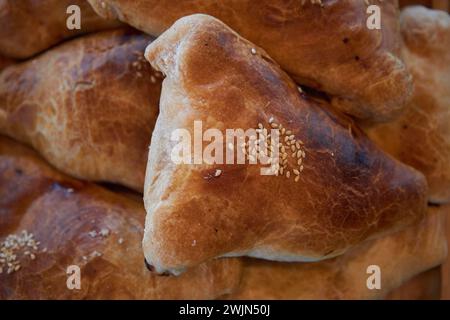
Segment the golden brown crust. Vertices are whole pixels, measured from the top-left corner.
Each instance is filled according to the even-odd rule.
[[[302,1],[246,0],[236,1],[232,0],[218,1],[202,0],[188,1],[168,0],[164,1],[150,0],[127,1],[123,0],[88,0],[97,12],[104,17],[117,18],[141,30],[154,35],[159,35],[178,19],[184,16],[196,13],[204,13],[218,18],[249,40],[263,48],[299,83],[326,92],[333,97],[332,104],[341,110],[356,117],[369,121],[386,121],[396,116],[408,100],[412,89],[410,77],[398,55],[398,46],[399,42],[397,1],[368,1],[381,7],[382,26],[380,30],[369,30],[366,25],[368,16],[366,0],[323,0],[323,5],[311,4],[309,0],[302,6]]]
[[[142,192],[148,149],[152,131],[158,112],[158,105],[161,87],[161,76],[154,71],[144,59],[143,53],[146,46],[153,38],[127,29],[121,29],[114,31],[106,31],[76,39],[53,49],[30,61],[10,67],[0,74],[0,132],[33,146],[37,150],[53,165],[65,173],[87,180],[104,181],[119,183]]]
[[[401,8],[403,7],[416,5],[420,5],[437,10],[449,11],[450,7],[448,0],[399,0],[399,3]]]
[[[427,9],[423,7],[410,7],[403,11],[401,17],[401,26],[404,43],[402,54],[410,73],[414,76],[415,87],[411,103],[400,118],[394,122],[375,127],[369,131],[369,135],[385,150],[401,161],[415,168],[425,174],[430,188],[429,196],[431,202],[446,203],[450,202],[450,56],[450,18],[448,14],[439,11]]]
[[[119,22],[106,20],[98,16],[91,8],[86,0],[42,0],[38,1],[28,0],[0,0],[0,47],[0,54],[17,59],[23,59],[28,58],[57,44],[65,39],[73,37],[81,34],[108,29],[120,26]],[[81,29],[69,30],[66,25],[66,19],[70,16],[65,12],[70,5],[79,5],[81,13]]]
[[[444,209],[430,208],[426,220],[421,223],[394,234],[366,243],[339,257],[329,260],[313,263],[288,263],[267,262],[255,260],[245,260],[244,271],[240,288],[236,293],[231,295],[231,299],[377,299],[382,298],[393,289],[399,286],[411,277],[442,263],[447,254],[447,250],[443,225]],[[381,290],[368,290],[367,285],[367,278],[371,275],[366,272],[369,265],[376,265],[380,267],[381,275]]]
[[[9,139],[0,136],[0,246],[9,234],[18,234],[24,229],[33,234],[35,241],[41,242],[36,250],[30,250],[35,256],[34,261],[28,256],[23,256],[25,250],[15,250],[21,269],[8,274],[6,266],[0,274],[0,299],[211,299],[230,292],[238,285],[240,273],[240,262],[236,259],[219,259],[190,270],[180,277],[156,276],[146,269],[140,243],[142,236],[145,213],[142,203],[104,189],[93,184],[74,180],[55,171],[31,150]],[[81,290],[69,290],[66,285],[68,277],[66,270],[69,265],[79,265],[81,273]]]
[[[421,5],[431,7],[432,3],[432,0],[399,0],[399,6],[402,8],[407,6],[416,5]]]
[[[0,72],[8,66],[14,63],[15,62],[14,59],[11,59],[0,55]]]
[[[439,266],[422,273],[409,280],[399,287],[390,292],[385,298],[389,300],[436,300],[440,299],[441,295],[441,267]]]
[[[161,110],[152,138],[147,170],[144,199],[148,214],[143,245],[147,260],[160,271],[180,272],[184,268],[218,256],[229,255],[247,255],[278,260],[320,259],[337,255],[366,239],[401,228],[422,218],[425,213],[426,199],[426,181],[420,173],[397,162],[376,148],[362,132],[348,118],[332,112],[324,101],[317,101],[299,93],[294,83],[265,52],[242,38],[218,20],[206,15],[193,15],[179,20],[147,48],[146,57],[154,67],[165,74],[160,105]],[[176,142],[170,141],[172,132],[180,127],[188,130],[193,138],[193,120],[202,120],[204,130],[215,128],[224,133],[226,129],[255,128],[260,123],[268,127],[270,118],[286,127],[298,139],[303,141],[306,154],[304,169],[296,183],[293,177],[260,176],[260,165],[203,165],[174,164],[169,157]],[[221,170],[221,176],[214,177],[215,170]]]

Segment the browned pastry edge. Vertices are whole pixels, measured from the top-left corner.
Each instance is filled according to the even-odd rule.
[[[399,0],[400,7],[403,7],[415,5],[421,5],[437,10],[449,11],[450,7],[448,0]]]
[[[147,48],[146,57],[156,69],[165,74],[160,104],[160,113],[153,133],[148,162],[144,197],[147,213],[146,230],[143,242],[146,259],[160,272],[182,272],[184,268],[220,256],[250,256],[281,261],[309,261],[337,256],[362,241],[401,229],[421,219],[425,215],[427,186],[423,175],[389,157],[375,146],[350,119],[331,110],[326,102],[314,100],[298,91],[294,83],[264,51],[241,37],[217,19],[204,15],[192,15],[179,20]],[[194,138],[193,121],[202,121],[203,130],[214,128],[225,134],[226,129],[266,127],[282,125],[291,133],[281,139],[286,149],[286,171],[279,171],[280,176],[261,176],[260,165],[236,164],[175,164],[170,157],[177,143],[170,138],[175,129],[184,128]],[[289,139],[297,139],[299,146],[288,146]],[[299,148],[303,150],[303,162],[299,165]],[[241,146],[236,144],[232,150],[236,150]]]
[[[9,67],[0,74],[0,132],[32,146],[48,161],[64,173],[86,180],[119,183],[142,193],[148,149],[152,132],[159,110],[158,106],[161,87],[161,75],[153,70],[143,57],[145,47],[154,38],[133,30],[124,28],[116,30],[100,32],[69,41],[29,61]]]
[[[450,16],[443,12],[418,6],[403,9],[401,16],[401,30],[404,42],[402,53],[403,58],[410,72],[414,76],[415,86],[412,100],[402,116],[396,121],[369,129],[369,135],[379,146],[401,161],[419,170],[426,176],[429,186],[429,201],[436,203],[450,203],[450,70]]]
[[[0,55],[0,72],[8,66],[16,62],[14,61],[16,60],[8,58]]]
[[[398,1],[358,0],[323,0],[320,5],[312,1],[252,0],[227,0],[219,1],[201,0],[189,1],[167,0],[163,1],[155,0],[89,0],[95,11],[103,17],[121,20],[150,34],[159,35],[170,27],[175,21],[181,17],[199,13],[211,15],[219,19],[250,41],[263,48],[299,83],[330,94],[333,106],[346,113],[368,122],[381,122],[390,120],[398,116],[410,97],[412,90],[411,78],[398,55],[400,39],[398,27]],[[381,30],[370,30],[367,26],[368,16],[368,4],[376,4],[381,10]]]
[[[240,290],[228,297],[232,299],[381,299],[414,276],[439,265],[444,261],[447,255],[447,248],[443,218],[449,211],[450,207],[429,207],[427,219],[421,223],[394,234],[360,245],[342,256],[326,261],[311,263],[287,263],[267,262],[255,260],[246,260]],[[367,274],[367,268],[372,265],[380,266],[381,278],[381,289],[368,290],[367,281],[371,273]],[[438,279],[434,278],[432,287],[426,284],[434,296],[438,290]],[[418,298],[427,292],[411,292],[409,298]],[[416,282],[416,287],[425,287],[423,283]],[[396,298],[394,290],[391,297]]]
[[[392,291],[384,299],[391,300],[437,300],[441,298],[441,266],[438,266],[419,274]]]
[[[8,267],[0,263],[3,269],[0,273],[0,299],[211,299],[232,291],[237,287],[240,277],[240,262],[236,259],[219,259],[200,266],[179,277],[153,275],[145,268],[140,242],[142,237],[145,212],[142,203],[106,190],[93,184],[72,179],[57,172],[46,163],[33,151],[7,138],[0,136],[0,252],[4,253],[4,241],[7,236],[13,234],[23,239],[21,232],[25,230],[34,237],[23,247],[13,249],[19,269],[8,274]],[[81,290],[69,290],[66,285],[69,275],[65,273],[70,264],[79,266],[81,274]],[[26,256],[25,251],[31,252]]]
[[[38,1],[30,0],[0,0],[0,55],[11,57],[17,59],[25,59],[35,55],[61,42],[66,39],[91,32],[119,27],[121,23],[114,20],[107,20],[100,17],[94,12],[86,0],[42,0]],[[65,12],[70,5],[77,5],[80,9],[81,29],[69,30],[66,25],[66,21],[70,16]]]

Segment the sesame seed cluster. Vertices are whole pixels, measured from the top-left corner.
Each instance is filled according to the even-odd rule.
[[[39,249],[40,242],[35,240],[33,234],[25,230],[18,234],[12,234],[8,236],[5,240],[1,242],[0,247],[0,275],[4,272],[8,274],[18,271],[21,267],[21,261],[26,258],[34,260]]]
[[[102,228],[101,230],[97,232],[96,230],[92,230],[88,233],[91,238],[102,237],[100,238],[105,238],[109,236],[110,232],[110,230],[106,228]]]
[[[136,76],[139,78],[143,77],[143,71],[147,69],[151,70],[150,81],[152,84],[156,84],[158,80],[162,78],[163,77],[162,73],[159,72],[149,68],[149,65],[142,52],[138,51],[133,52],[137,59],[131,63],[132,67],[136,70]]]
[[[265,158],[270,165],[271,173],[276,176],[284,176],[289,179],[292,176],[295,182],[299,181],[301,172],[305,169],[303,165],[306,155],[303,141],[296,138],[292,131],[286,128],[281,124],[274,121],[273,117],[269,119],[269,130],[261,123],[258,124],[256,131],[259,138],[250,135],[249,140],[241,144],[241,150],[248,160],[252,163],[256,163],[257,160],[264,161]],[[274,140],[272,134],[278,135]],[[274,141],[279,141],[275,146]]]

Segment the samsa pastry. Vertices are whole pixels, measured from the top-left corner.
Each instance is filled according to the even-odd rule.
[[[398,1],[358,0],[289,1],[279,0],[222,0],[218,1],[208,0],[183,1],[173,0],[139,0],[135,1],[117,0],[89,0],[96,11],[103,17],[118,19],[157,37],[180,18],[192,14],[199,13],[211,15],[222,21],[244,37],[267,51],[269,55],[299,83],[327,93],[332,97],[332,105],[342,111],[367,122],[387,121],[397,116],[409,98],[412,89],[410,76],[398,55],[400,36],[398,28]],[[377,26],[375,17],[379,13],[380,29],[368,29],[367,24]],[[374,3],[380,11],[367,8]]]
[[[142,193],[149,146],[153,127],[158,113],[158,105],[161,87],[161,75],[150,67],[143,55],[146,44],[152,41],[152,37],[125,28],[113,31],[105,31],[70,41],[47,52],[32,60],[9,67],[0,74],[0,132],[33,147],[48,161],[62,172],[84,180],[109,182],[124,185]]]
[[[153,133],[148,162],[144,193],[147,216],[143,246],[147,261],[159,272],[180,273],[187,267],[221,256],[247,256],[282,261],[313,261],[337,256],[364,240],[401,229],[421,219],[426,209],[426,181],[420,173],[396,161],[377,148],[351,120],[331,110],[326,102],[315,100],[299,92],[295,84],[263,50],[244,39],[217,19],[204,15],[193,15],[179,20],[147,48],[146,57],[155,69],[165,74],[160,103],[160,113]],[[279,141],[270,145],[273,150],[269,165],[253,164],[255,157],[263,158],[263,153],[254,153],[252,146],[255,136],[249,136],[244,143],[226,144],[226,149],[246,151],[245,164],[239,164],[239,153],[233,164],[220,164],[220,158],[212,164],[179,161],[172,155],[181,143],[172,138],[180,129],[192,137],[196,136],[195,121],[202,124],[206,138],[208,128],[225,135],[227,129],[260,130],[259,141],[265,129],[274,129]],[[203,142],[204,155],[211,144]],[[182,152],[183,159],[190,160],[191,156]],[[220,153],[221,147],[211,154]]]
[[[404,45],[402,49],[402,55],[410,72],[414,78],[415,87],[412,100],[402,116],[397,120],[391,123],[380,125],[369,130],[370,137],[385,150],[398,159],[422,172],[426,176],[429,186],[429,201],[436,203],[450,203],[450,197],[450,34],[450,16],[443,12],[422,7],[410,7],[403,11],[401,17],[401,28]]]
[[[114,28],[122,25],[117,21],[103,19],[94,12],[86,0],[0,0],[0,55],[18,59],[25,59],[35,55],[61,42],[66,39],[91,32]],[[72,10],[67,11],[75,5],[79,7],[80,25],[80,29],[69,29],[67,26],[67,20],[71,20],[70,16],[74,14]]]
[[[178,277],[153,275],[146,267],[140,244],[143,231],[145,211],[141,202],[107,190],[94,184],[72,179],[56,171],[30,149],[5,137],[0,137],[0,251],[2,255],[0,261],[0,299],[158,299],[212,299],[235,291],[240,279],[241,263],[236,259],[218,259],[199,266]],[[69,291],[68,286],[75,288],[75,266],[79,267],[81,278],[80,289]]]

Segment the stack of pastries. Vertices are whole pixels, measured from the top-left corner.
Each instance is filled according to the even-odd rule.
[[[450,270],[442,266],[447,256],[446,219],[450,209],[450,17],[446,12],[418,6],[400,8],[397,0],[300,0],[184,1],[126,0],[25,1],[0,0],[0,175],[0,299],[370,299],[437,298]],[[244,162],[174,161],[174,133],[181,129],[194,138],[196,123],[202,123],[203,130],[254,129],[258,132],[277,132],[281,140],[275,147],[280,154],[269,165],[271,174],[262,175],[263,164],[255,162],[251,147],[252,135],[242,143],[221,144],[213,154],[230,154],[235,161],[242,147]],[[81,29],[67,30],[67,7],[76,4],[81,10]],[[369,6],[380,9],[381,29],[367,28]],[[68,267],[78,267],[81,285],[74,289],[68,285]],[[381,285],[372,288],[368,281],[374,266],[381,274]],[[200,147],[208,147],[208,141],[201,141]]]

